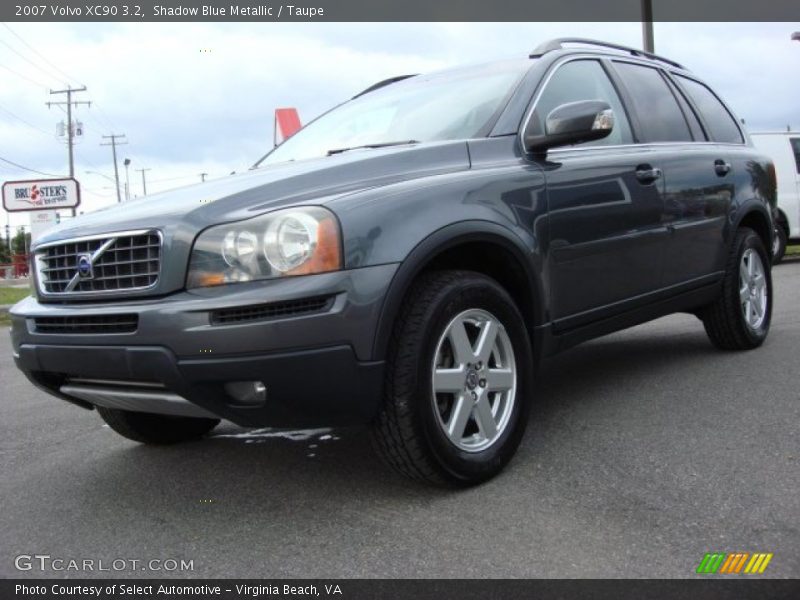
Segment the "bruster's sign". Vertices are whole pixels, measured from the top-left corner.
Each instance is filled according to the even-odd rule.
[[[80,203],[80,192],[77,180],[70,178],[4,182],[2,188],[3,206],[6,211],[13,212],[76,208]]]

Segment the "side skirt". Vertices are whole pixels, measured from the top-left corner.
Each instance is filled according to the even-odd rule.
[[[721,280],[716,281],[672,296],[651,301],[610,316],[603,317],[571,327],[559,327],[560,323],[553,323],[541,329],[540,339],[543,356],[550,356],[559,353],[583,342],[635,326],[671,314],[681,312],[692,312],[714,301],[720,293]]]

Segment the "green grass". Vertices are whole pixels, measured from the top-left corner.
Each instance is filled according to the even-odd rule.
[[[20,288],[0,287],[0,305],[9,305],[13,304],[31,294],[30,288]],[[0,327],[7,326],[11,324],[10,318],[6,310],[0,310]]]
[[[30,295],[31,291],[28,287],[22,288],[0,287],[0,305],[14,304],[25,297]]]
[[[795,245],[791,246],[787,246],[785,254],[788,255],[800,255],[800,245]]]

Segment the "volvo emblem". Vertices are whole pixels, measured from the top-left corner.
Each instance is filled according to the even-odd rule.
[[[78,274],[81,279],[93,279],[93,270],[92,255],[89,253],[83,253],[78,255],[77,260],[77,266]]]
[[[479,382],[479,377],[477,371],[471,369],[467,372],[466,381],[466,385],[468,389],[473,390],[478,386]]]

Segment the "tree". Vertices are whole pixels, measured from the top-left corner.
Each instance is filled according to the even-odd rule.
[[[30,246],[30,234],[26,233],[23,227],[18,227],[17,231],[12,240],[12,250],[14,254],[26,254],[28,249]]]

